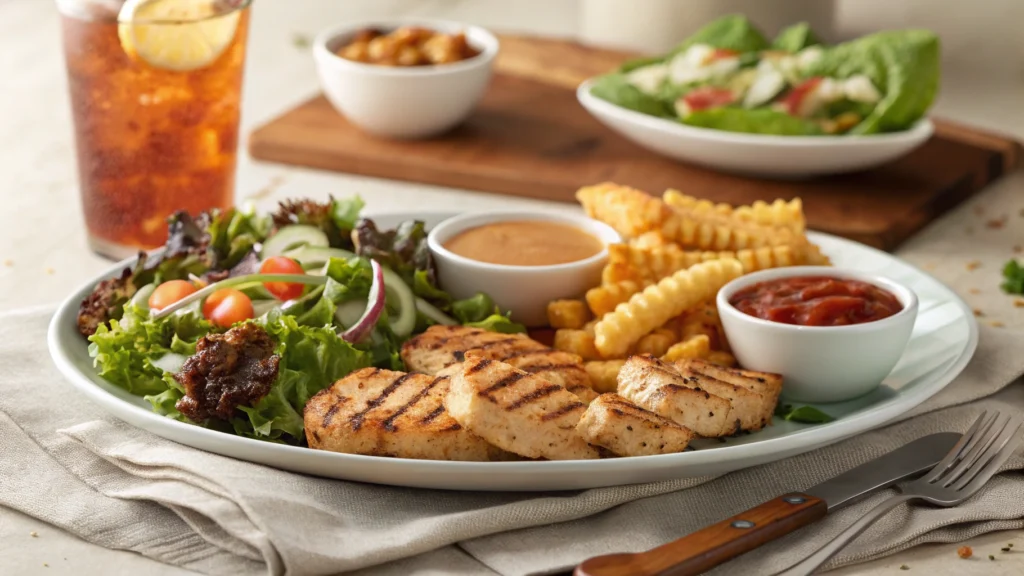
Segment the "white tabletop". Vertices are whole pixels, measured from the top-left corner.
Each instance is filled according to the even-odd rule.
[[[87,250],[77,191],[73,144],[57,14],[52,2],[45,0],[0,0],[0,199],[0,311],[55,302],[111,264]],[[510,3],[482,0],[471,2],[338,2],[334,0],[258,1],[253,15],[244,98],[243,134],[318,90],[311,57],[295,40],[296,35],[312,35],[323,25],[347,19],[414,14],[469,21],[503,31],[524,31],[570,36],[576,31],[576,2],[537,1]],[[469,209],[514,206],[549,206],[561,210],[573,209],[564,205],[252,162],[244,153],[239,166],[238,201],[251,199],[266,210],[285,197],[361,194],[371,211],[405,210],[415,205],[437,209]],[[0,508],[0,572],[7,574],[183,574],[187,572],[133,554],[96,547],[10,509]],[[935,112],[942,116],[1024,136],[1024,86],[1019,73],[987,75],[975,68],[964,67],[944,73],[943,94]],[[893,573],[902,565],[934,574],[1024,574],[1024,554],[1000,554],[999,548],[1012,541],[1024,551],[1024,535],[1000,532],[969,541],[980,558],[967,563],[956,558],[956,545],[930,545],[834,572],[842,575]],[[935,237],[969,228],[979,206],[1001,206],[1016,213],[1024,203],[1024,177],[1019,173],[946,218],[926,233]],[[1010,229],[999,244],[979,244],[979,260],[992,267],[1007,257],[1009,242],[1024,243],[1024,237]],[[996,563],[986,560],[989,553],[997,555]],[[541,6],[544,18],[535,17]]]

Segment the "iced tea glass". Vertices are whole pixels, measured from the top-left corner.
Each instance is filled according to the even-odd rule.
[[[233,204],[242,79],[250,0],[57,0],[62,19],[63,39],[75,133],[80,189],[90,248],[103,255],[118,259],[162,244],[166,239],[166,218],[178,209],[194,213],[217,207],[226,208]]]

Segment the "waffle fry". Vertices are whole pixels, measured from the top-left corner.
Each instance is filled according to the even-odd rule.
[[[661,326],[669,320],[701,302],[712,298],[724,284],[742,274],[742,266],[738,260],[723,259],[705,262],[673,274],[635,294],[628,301],[617,306],[615,310],[601,318],[595,327],[595,345],[600,354],[607,359],[621,357],[646,334]]]

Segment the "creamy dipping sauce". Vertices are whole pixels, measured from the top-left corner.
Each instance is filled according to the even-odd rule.
[[[545,266],[579,261],[596,255],[604,249],[603,242],[591,234],[569,224],[546,221],[507,221],[487,224],[463,231],[443,243],[444,247],[455,254],[477,261],[495,264],[517,266]]]

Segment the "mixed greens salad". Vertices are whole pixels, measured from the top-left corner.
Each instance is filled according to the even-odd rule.
[[[594,96],[631,110],[700,127],[738,132],[783,135],[871,134],[907,130],[925,114],[936,96],[939,82],[939,39],[933,32],[922,30],[885,31],[833,46],[825,46],[805,22],[786,28],[771,43],[745,16],[733,15],[711,22],[666,55],[626,62],[618,71],[596,78],[590,91]]]
[[[169,238],[162,253],[152,257],[141,252],[137,264],[116,278],[101,282],[81,305],[78,322],[101,378],[147,400],[158,414],[256,439],[295,444],[304,443],[302,410],[311,396],[352,371],[369,366],[402,370],[401,342],[435,324],[466,324],[502,332],[524,332],[484,294],[455,301],[437,283],[434,264],[426,243],[427,231],[422,221],[406,221],[393,230],[379,230],[372,220],[358,217],[364,203],[357,197],[320,203],[307,200],[282,203],[276,213],[264,217],[251,210],[210,211],[194,218],[181,212],[170,217]],[[206,395],[220,394],[207,412],[184,409],[197,393],[187,385],[201,379]],[[218,417],[191,418],[185,414],[218,414],[219,402],[231,403]]]

